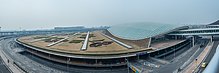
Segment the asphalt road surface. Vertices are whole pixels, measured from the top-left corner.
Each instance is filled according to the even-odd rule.
[[[193,60],[202,52],[204,48],[199,48],[199,46],[195,46],[197,47],[191,48],[185,47],[181,49],[186,49],[188,50],[179,51],[181,50],[179,50],[177,54],[176,52],[177,56],[176,54],[177,58],[176,56],[174,60],[173,58],[170,63],[162,66],[159,68],[154,70],[153,73],[171,73],[178,69],[187,61],[189,60],[187,59],[192,59]],[[167,58],[171,57],[174,58],[173,54],[172,54]],[[192,56],[194,57],[191,57]]]

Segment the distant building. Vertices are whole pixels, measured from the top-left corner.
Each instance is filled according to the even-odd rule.
[[[217,20],[217,21],[209,25],[219,25],[219,20]]]
[[[87,28],[83,26],[78,26],[74,27],[54,27],[54,30],[102,30],[110,28],[109,26],[103,26],[97,27]]]
[[[54,27],[55,30],[81,30],[86,28],[83,26],[77,26],[75,27]]]

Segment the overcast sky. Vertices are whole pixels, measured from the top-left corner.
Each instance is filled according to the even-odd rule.
[[[0,27],[2,27],[2,30],[10,30],[29,29],[52,28],[55,26],[76,26],[81,25],[89,27],[95,26],[106,25],[111,25],[128,23],[139,22],[154,22],[158,23],[181,24],[204,24],[213,22],[219,19],[219,0],[0,0]]]

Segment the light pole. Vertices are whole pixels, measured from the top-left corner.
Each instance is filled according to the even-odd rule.
[[[128,59],[125,58],[125,60],[127,64],[128,73],[129,73],[129,64]]]
[[[68,69],[68,65],[70,61],[70,58],[68,58],[67,63],[67,72],[69,72]]]
[[[174,48],[174,60],[175,58],[175,46]]]
[[[143,62],[142,67],[142,69],[140,73],[142,73],[144,69],[145,62]]]
[[[51,60],[50,53],[49,55],[49,60]],[[49,73],[51,73],[51,70],[49,70]]]

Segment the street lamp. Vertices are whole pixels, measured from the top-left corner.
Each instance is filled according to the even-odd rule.
[[[67,73],[68,71],[68,65],[70,61],[70,58],[68,58],[67,63]]]
[[[140,73],[142,73],[144,69],[145,62],[143,62],[142,67],[142,69]]]
[[[49,60],[51,60],[51,57],[49,53]],[[51,70],[49,70],[49,73],[51,73]]]
[[[125,58],[125,60],[127,64],[128,73],[129,73],[129,64],[128,59]]]
[[[175,46],[174,48],[174,60],[175,58]]]

